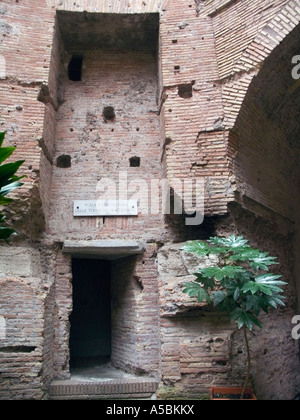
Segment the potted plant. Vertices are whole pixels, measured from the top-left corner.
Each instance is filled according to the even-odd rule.
[[[239,329],[243,329],[247,353],[247,368],[244,386],[239,389],[233,389],[234,394],[240,393],[240,399],[252,398],[256,399],[251,390],[247,388],[251,369],[251,356],[247,332],[253,330],[253,326],[264,327],[258,317],[262,310],[267,313],[269,309],[284,305],[283,291],[281,287],[287,283],[279,280],[281,276],[269,273],[269,267],[277,263],[276,258],[269,255],[269,253],[252,248],[244,237],[233,235],[227,238],[213,237],[206,242],[202,241],[189,241],[181,248],[185,251],[195,253],[199,257],[215,254],[218,262],[213,266],[206,268],[200,268],[195,274],[195,280],[184,284],[183,292],[192,297],[197,297],[199,302],[211,303],[229,316],[230,320],[236,322]],[[216,399],[228,399],[229,390],[211,389],[211,397],[218,395]]]

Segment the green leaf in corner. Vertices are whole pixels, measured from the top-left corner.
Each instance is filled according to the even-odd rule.
[[[243,249],[245,248],[249,248],[248,241],[241,236],[237,236],[233,235],[227,238],[220,238],[216,237],[210,238],[209,242],[215,245],[227,247],[233,250],[237,248]]]
[[[197,297],[199,303],[206,301],[209,303],[211,303],[211,299],[209,293],[198,283],[193,282],[189,283],[184,283],[185,289],[183,289],[183,292],[188,294],[191,297]]]
[[[235,254],[229,257],[230,260],[235,262],[236,261],[240,261],[244,262],[250,260],[248,259],[253,259],[259,256],[260,252],[259,250],[255,250],[250,248],[248,249],[242,250],[242,251]]]
[[[245,325],[251,332],[254,324],[260,328],[263,327],[260,321],[253,315],[249,312],[241,308],[237,308],[232,312],[231,316],[231,320],[236,321],[238,325],[238,328],[240,329]]]
[[[282,275],[266,274],[262,274],[260,275],[255,277],[255,281],[260,284],[277,285],[285,285],[288,283],[281,281],[276,280],[282,277]]]
[[[251,256],[252,262],[250,262],[250,267],[254,269],[255,270],[259,270],[259,269],[267,271],[269,271],[269,266],[272,265],[278,264],[279,263],[275,260],[278,258],[268,256],[268,253],[260,253],[259,256],[252,258]]]
[[[14,147],[2,147],[4,148],[0,148],[0,163],[1,163],[5,160],[10,157],[13,152],[14,152],[16,148]]]
[[[0,148],[2,146],[5,136],[6,132],[0,132]]]
[[[226,296],[226,294],[224,292],[220,291],[215,291],[217,292],[213,292],[213,296],[214,306],[215,307],[217,306],[225,300]]]
[[[194,240],[196,241],[190,241],[185,244],[181,249],[187,252],[194,253],[196,253],[198,257],[200,257],[204,255],[208,255],[210,252],[210,247],[204,242],[198,241]]]
[[[7,241],[7,240],[12,234],[16,234],[16,231],[13,229],[9,227],[0,227],[0,239]]]
[[[5,197],[1,195],[1,192],[0,195],[0,204],[1,206],[5,206],[11,203],[12,201],[12,199],[10,198]]]
[[[242,267],[238,266],[225,266],[221,268],[219,267],[208,267],[200,270],[201,275],[206,278],[212,277],[210,278],[216,278],[216,280],[221,281],[226,277],[230,278],[234,278],[237,274],[243,272],[244,270]]]
[[[214,278],[210,278],[212,277],[205,278],[201,273],[194,273],[195,277],[196,275],[196,279],[195,281],[199,283],[206,289],[212,289],[215,287],[215,283]]]
[[[285,306],[285,302],[284,304],[283,299],[285,299],[285,297],[279,294],[278,295],[268,296],[267,298],[267,302],[269,305],[270,306],[276,309],[279,306]]]
[[[254,281],[250,281],[246,283],[245,283],[243,287],[242,286],[242,290],[244,293],[251,292],[253,294],[255,294],[259,289],[259,285]]]
[[[4,196],[16,189],[22,186],[24,184],[17,181],[13,182],[12,182],[4,186],[0,189],[0,194]],[[20,179],[22,178],[24,177],[20,177]]]
[[[0,166],[0,181],[1,185],[7,185],[8,181],[13,177],[15,173],[24,162],[24,160],[20,160],[12,163],[5,164]],[[14,178],[13,178],[13,181],[17,180]]]

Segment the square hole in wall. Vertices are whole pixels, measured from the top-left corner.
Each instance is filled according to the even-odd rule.
[[[70,168],[71,166],[71,156],[69,155],[62,155],[58,157],[56,162],[57,166],[57,167],[62,168]]]
[[[135,157],[131,157],[129,160],[130,164],[130,167],[140,167],[140,157],[139,157],[133,156]]]
[[[180,84],[178,87],[178,94],[180,97],[185,99],[190,98],[193,96],[193,88],[191,83],[189,84]]]

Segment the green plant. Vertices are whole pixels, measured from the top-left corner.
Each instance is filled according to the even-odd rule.
[[[243,328],[247,351],[248,365],[246,379],[241,397],[242,399],[249,380],[251,366],[251,357],[247,331],[252,331],[253,326],[263,327],[259,317],[261,311],[268,312],[269,308],[276,308],[284,304],[283,291],[281,287],[287,283],[279,280],[282,276],[269,273],[269,267],[277,263],[276,258],[269,255],[269,253],[252,248],[244,237],[233,235],[227,238],[213,237],[206,242],[200,241],[189,241],[181,248],[187,252],[195,253],[199,257],[215,254],[218,258],[215,266],[199,269],[193,282],[185,283],[183,292],[192,297],[197,297],[198,301],[211,303],[229,316],[230,320],[236,322],[239,329]]]
[[[12,202],[12,198],[8,198],[7,195],[14,190],[24,184],[18,182],[25,176],[16,176],[15,174],[19,168],[25,161],[21,160],[15,162],[3,164],[3,162],[9,158],[15,150],[15,147],[2,147],[3,142],[5,137],[5,132],[1,132],[0,135],[0,206],[6,206]],[[5,224],[5,216],[0,212],[0,239],[7,241],[11,235],[17,233],[14,229],[10,227]]]

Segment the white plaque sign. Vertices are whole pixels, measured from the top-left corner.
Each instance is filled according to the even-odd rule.
[[[137,200],[74,200],[74,216],[138,216]]]

